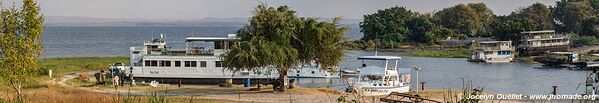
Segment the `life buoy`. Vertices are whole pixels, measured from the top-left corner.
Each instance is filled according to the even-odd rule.
[[[402,75],[402,82],[411,82],[409,81],[410,79],[409,75]]]
[[[387,86],[391,86],[390,83],[389,79],[388,81],[387,79],[386,82]]]

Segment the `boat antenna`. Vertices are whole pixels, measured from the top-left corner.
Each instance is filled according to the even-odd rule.
[[[375,47],[375,56],[378,56],[378,52],[376,44]]]
[[[375,51],[375,55],[373,56],[378,56],[378,52],[377,45],[378,37],[380,36],[376,35],[375,39],[374,43],[375,41],[375,46],[374,47]]]

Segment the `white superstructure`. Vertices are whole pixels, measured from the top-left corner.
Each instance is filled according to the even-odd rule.
[[[320,66],[316,65],[304,65],[302,66],[297,66],[293,68],[289,69],[288,73],[288,77],[293,78],[335,78],[339,77],[339,74],[333,71],[337,71],[339,69],[337,68],[321,68]]]
[[[235,34],[230,34],[226,37],[192,37],[186,38],[185,46],[185,50],[171,50],[161,37],[161,39],[156,39],[144,43],[143,49],[139,50],[134,47],[130,48],[132,70],[130,71],[133,76],[137,78],[274,78],[278,76],[278,74],[272,74],[276,70],[262,69],[259,71],[241,71],[235,72],[227,70],[223,70],[223,62],[219,59],[220,54],[224,53],[230,46],[238,40]]]
[[[229,70],[224,70],[224,66],[219,56],[227,51],[226,50],[239,40],[235,34],[230,34],[226,37],[190,37],[186,38],[184,50],[172,50],[162,38],[145,42],[143,49],[138,49],[134,47],[130,47],[131,70],[129,71],[133,76],[135,78],[150,78],[151,80],[164,79],[177,80],[181,78],[193,79],[197,82],[197,78],[208,80],[205,79],[222,79],[231,78],[235,79],[252,78],[277,78],[278,74],[275,68],[270,68],[258,69],[250,71],[238,71],[234,72]],[[338,77],[337,75],[328,71],[334,69],[321,69],[319,66],[305,65],[296,67],[290,69],[288,75],[291,77],[297,77],[301,78],[306,77],[314,78],[331,77]]]

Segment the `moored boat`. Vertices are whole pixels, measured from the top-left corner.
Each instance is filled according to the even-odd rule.
[[[236,37],[236,34],[230,34],[225,37],[189,37],[185,39],[185,49],[181,50],[172,49],[164,40],[164,38],[160,38],[150,41],[144,42],[143,49],[139,50],[134,47],[130,49],[131,68],[130,72],[135,79],[151,81],[155,80],[164,83],[176,83],[181,82],[199,84],[216,84],[224,82],[227,79],[233,79],[233,83],[242,83],[244,79],[249,78],[254,81],[259,80],[270,80],[275,79],[278,75],[275,70],[269,68],[244,71],[236,71],[224,70],[224,66],[219,56],[225,52],[234,43],[240,39]]]
[[[360,69],[358,80],[358,83],[356,87],[359,94],[363,96],[373,96],[388,95],[393,92],[403,93],[410,91],[410,73],[404,73],[400,74],[398,70],[398,63],[401,57],[393,56],[362,56],[357,58],[362,61],[362,66]],[[372,64],[368,65],[366,64],[367,62]],[[378,65],[373,63],[381,63]]]
[[[126,73],[130,74],[135,79],[151,81],[158,81],[162,83],[178,83],[180,82],[194,84],[216,84],[224,82],[227,79],[233,79],[233,83],[241,83],[248,78],[254,83],[260,79],[264,83],[278,78],[278,71],[274,68],[263,68],[252,70],[233,71],[224,69],[223,61],[220,60],[220,55],[224,53],[235,43],[240,39],[236,37],[236,34],[230,34],[225,37],[189,37],[185,39],[185,49],[179,50],[171,48],[164,40],[164,38],[160,38],[150,41],[144,42],[143,49],[130,48],[131,68]],[[336,68],[330,68],[322,69],[318,66],[308,65],[293,67],[288,71],[289,77],[300,78],[322,78],[339,77],[334,72]]]

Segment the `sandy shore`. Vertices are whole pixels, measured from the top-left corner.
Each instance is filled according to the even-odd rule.
[[[220,100],[244,102],[256,102],[279,103],[283,102],[304,103],[337,103],[340,96],[345,96],[347,101],[356,100],[367,103],[378,103],[381,98],[392,98],[387,96],[365,97],[360,97],[355,94],[342,92],[335,89],[327,88],[309,88],[297,87],[286,92],[279,92],[273,91],[271,85],[263,86],[260,91],[249,90],[254,87],[243,87],[240,85],[235,85],[232,87],[219,87],[216,85],[183,85],[181,86],[164,84],[157,87],[153,87],[146,85],[127,86],[121,87],[117,90],[113,86],[105,85],[95,85],[83,83],[74,83],[68,81],[77,80],[77,75],[65,75],[65,76],[54,81],[58,84],[67,88],[71,88],[105,94],[116,95],[116,94],[125,95],[129,94],[132,95],[145,96],[157,93],[160,95],[166,95],[170,97],[195,98],[204,98]],[[448,102],[457,102],[461,99],[457,96],[464,93],[460,90],[425,90],[418,93],[412,92],[408,94],[417,94],[421,97],[445,103]],[[554,101],[540,100],[481,100],[482,103],[511,103],[534,102],[552,102]],[[399,99],[401,98],[394,97],[391,99]],[[401,99],[404,101],[410,101],[406,99]],[[489,95],[493,93],[485,93]]]

